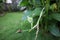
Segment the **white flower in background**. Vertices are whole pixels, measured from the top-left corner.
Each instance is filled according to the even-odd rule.
[[[12,3],[12,0],[6,0],[6,3]]]
[[[29,23],[32,23],[33,22],[33,18],[28,16],[27,15],[27,19]]]

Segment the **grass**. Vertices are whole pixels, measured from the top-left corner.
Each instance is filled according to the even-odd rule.
[[[25,36],[28,35],[29,36],[28,32],[21,33],[17,33],[15,32],[19,29],[25,30],[24,29],[30,28],[26,26],[28,25],[27,24],[23,24],[27,22],[23,22],[22,19],[21,21],[23,14],[19,12],[11,12],[13,13],[9,13],[2,17],[0,17],[0,40],[27,40],[29,39]],[[22,25],[22,26],[21,27],[21,25]]]
[[[23,15],[23,13],[19,12],[14,12],[10,13],[7,13],[5,16],[1,17],[0,18],[0,40],[34,40],[35,35],[35,31],[33,30],[32,32],[28,32],[16,33],[17,30],[20,29],[24,30],[29,29],[30,29],[30,24],[27,22],[23,22],[25,21],[21,20]],[[38,40],[53,40],[54,38],[49,35],[51,37],[46,36],[49,34],[43,35],[42,35],[40,31],[39,33]]]

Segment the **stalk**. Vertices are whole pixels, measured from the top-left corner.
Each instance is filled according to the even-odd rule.
[[[45,31],[47,31],[48,25],[48,21],[47,16],[48,18],[48,13],[50,2],[50,0],[46,0],[46,4],[45,8],[46,6],[45,14],[46,12],[45,24]]]
[[[33,21],[32,19],[31,28],[33,27]]]

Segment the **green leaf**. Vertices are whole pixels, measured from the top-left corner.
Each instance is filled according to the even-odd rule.
[[[37,8],[33,10],[26,10],[24,13],[23,20],[26,20],[27,18],[27,16],[33,17],[38,16],[39,16],[39,15],[41,11],[41,9],[39,8]]]
[[[41,12],[42,9],[38,8],[37,7],[34,11],[33,9],[32,15],[33,13],[33,16],[39,16]]]
[[[32,15],[32,11],[30,10],[26,10],[25,9],[24,14],[22,18],[22,20],[27,20],[27,16],[31,16]]]
[[[40,6],[41,5],[41,1],[39,0],[29,0],[29,3],[34,5],[35,6]]]
[[[21,6],[27,6],[28,4],[28,0],[23,0],[18,4]]]
[[[40,4],[40,0],[33,0],[33,4],[34,2],[37,6],[38,5]]]
[[[55,36],[60,37],[60,32],[58,26],[57,28],[55,24],[53,24],[49,26],[49,30],[51,33],[52,34]]]
[[[60,21],[60,14],[58,13],[53,13],[52,16],[52,18],[56,19],[56,20]]]

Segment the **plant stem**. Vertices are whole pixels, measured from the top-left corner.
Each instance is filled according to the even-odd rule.
[[[37,22],[35,26],[29,30],[29,32],[38,26],[39,22],[40,21],[43,14],[43,12],[45,8],[46,7],[44,7],[41,12]]]
[[[46,13],[45,24],[45,32],[47,30],[48,26],[48,18],[47,20],[48,14],[49,7],[50,3],[49,5],[50,1],[51,0],[46,0],[46,7],[45,5],[46,9],[45,11]]]
[[[42,4],[44,7],[44,0],[42,0]]]
[[[32,20],[31,27],[32,29],[33,26],[33,22]]]
[[[39,31],[39,24],[38,24],[36,33],[35,40],[37,40],[38,35]]]

